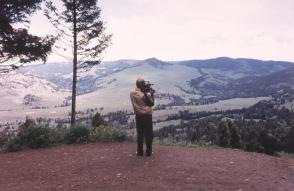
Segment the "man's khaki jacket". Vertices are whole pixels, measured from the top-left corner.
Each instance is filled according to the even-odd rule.
[[[152,115],[152,110],[151,106],[146,103],[146,101],[144,101],[144,93],[138,88],[135,88],[135,89],[131,91],[130,96],[134,111],[136,115],[144,114],[151,115]],[[145,96],[147,95],[148,96],[147,99],[149,99],[154,105],[154,99],[149,92]]]

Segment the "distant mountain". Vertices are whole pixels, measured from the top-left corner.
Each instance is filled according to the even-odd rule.
[[[78,77],[78,81],[77,90],[79,95],[92,92],[100,88],[101,88],[101,79],[107,76],[135,66],[138,65],[137,61],[131,60],[118,60],[120,61],[108,62],[104,62],[100,65],[94,67],[88,71],[84,72],[79,72]],[[72,84],[72,67],[71,63],[47,63],[49,64],[35,65],[31,66],[27,66],[21,69],[21,73],[26,74],[32,75],[36,75],[49,81],[57,85],[58,89],[64,89],[71,90]]]
[[[68,96],[68,92],[59,91],[57,85],[44,78],[35,75],[29,74],[24,75],[24,74],[17,71],[14,71],[7,74],[0,75],[0,97],[1,97],[0,101],[1,105],[0,110],[5,110],[12,109],[23,106],[31,106],[38,107],[45,106],[45,107],[59,104],[62,103],[64,96]]]
[[[144,60],[139,63],[143,65],[146,64],[148,64],[154,67],[159,69],[163,69],[172,65],[171,63],[170,65],[170,63],[159,60],[156,58],[151,58]]]
[[[276,93],[282,91],[290,89],[294,89],[294,67],[290,67],[281,71],[275,72],[265,76],[247,76],[242,78],[229,81],[226,85],[212,86],[197,86],[200,91],[204,95],[212,95],[217,97],[221,99],[226,99],[238,97],[249,97],[268,96]],[[196,80],[192,80],[192,84],[197,85]]]
[[[96,66],[89,71],[79,74],[78,90],[79,94],[89,93],[103,87],[103,78],[108,77],[117,73],[123,73],[129,69],[136,70],[138,75],[148,76],[148,70],[145,70],[147,66],[153,67],[149,72],[159,71],[165,69],[165,73],[171,72],[169,69],[177,68],[177,72],[181,73],[181,66],[184,71],[187,67],[196,69],[193,87],[197,88],[199,85],[207,83],[213,86],[225,84],[231,79],[236,79],[249,76],[264,76],[294,66],[294,64],[289,62],[273,61],[264,61],[252,59],[235,59],[222,57],[218,58],[205,60],[196,60],[172,62],[167,62],[159,60],[155,58],[151,58],[144,60],[121,60],[109,62],[104,62],[100,65]],[[40,76],[55,84],[62,89],[71,89],[71,84],[72,68],[71,64],[65,63],[50,63],[48,64],[25,67],[22,71],[26,74],[31,74]],[[185,74],[183,74],[182,79],[185,80]],[[171,78],[174,76],[170,75],[168,76]]]
[[[287,69],[294,67],[294,63],[275,61],[264,61],[252,59],[235,59],[223,57],[214,59],[202,60],[178,61],[176,62],[162,61],[155,58],[151,58],[144,60],[123,60],[103,62],[99,65],[95,66],[88,71],[78,73],[78,82],[77,86],[79,99],[84,101],[78,103],[86,103],[91,102],[100,103],[100,105],[110,105],[114,108],[129,107],[129,91],[135,86],[135,82],[138,77],[142,77],[154,83],[157,94],[157,100],[156,104],[166,105],[195,104],[195,100],[205,99],[208,97],[215,97],[215,99],[222,99],[242,97],[266,96],[273,91],[284,88],[283,83],[289,85],[292,78],[282,78],[281,75],[290,77],[292,74],[286,73]],[[45,95],[52,94],[54,98],[50,103],[54,100],[60,104],[69,99],[72,83],[72,65],[69,63],[50,63],[39,65],[27,66],[16,72],[9,74],[9,78],[3,77],[1,87],[6,90],[13,90],[14,93],[22,96],[15,97],[15,103],[23,103],[24,96],[22,92],[31,92],[33,83],[45,87],[31,93],[26,93],[36,96],[42,100],[49,99]],[[34,76],[35,82],[28,83],[28,87],[11,85],[27,81]],[[13,75],[18,76],[23,76],[21,80],[13,80]],[[54,93],[48,93],[48,88],[54,89]],[[5,90],[1,92],[5,95]]]
[[[225,57],[219,57],[221,58],[217,58],[205,60],[194,60],[177,62],[191,67],[193,67],[205,70],[210,70],[231,71],[235,71],[233,72],[237,74],[239,73],[244,75],[244,74],[252,76],[254,75],[258,76],[265,75],[293,66],[293,63],[289,62],[279,61],[265,61],[253,59],[238,58],[236,59]]]
[[[232,90],[236,92],[235,96],[239,96],[246,95],[246,97],[270,95],[280,91],[282,91],[286,89],[294,89],[294,67],[279,71],[266,76],[252,77],[245,77],[232,82],[227,85],[226,90]],[[241,93],[236,93],[239,92]]]

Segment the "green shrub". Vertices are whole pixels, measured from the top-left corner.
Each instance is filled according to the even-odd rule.
[[[19,137],[15,137],[15,138],[10,140],[7,144],[5,150],[7,152],[15,152],[19,151],[23,149],[23,146]]]
[[[126,140],[127,136],[126,132],[118,129],[115,129],[112,136],[113,140],[117,142],[122,142]]]
[[[1,149],[3,151],[9,152],[13,152],[21,150],[25,148],[44,148],[55,142],[53,135],[52,137],[53,131],[48,125],[35,124],[37,123],[35,121],[30,119],[26,119],[26,121],[19,127],[18,132],[16,136],[11,135],[6,137],[5,140],[1,139],[2,144]],[[2,142],[5,141],[6,143]]]
[[[66,133],[65,138],[65,142],[68,143],[80,143],[87,142],[89,137],[90,132],[89,128],[83,125],[80,124],[70,128],[68,132]]]
[[[13,152],[21,150],[27,148],[43,148],[48,146],[52,144],[61,143],[81,143],[89,141],[94,141],[92,142],[101,141],[115,141],[120,142],[125,141],[127,137],[127,133],[122,130],[104,125],[100,125],[100,127],[94,127],[90,128],[84,125],[77,125],[69,129],[64,126],[59,126],[55,128],[51,128],[47,125],[42,124],[38,124],[33,120],[27,119],[19,128],[17,135],[15,137],[11,136],[8,136],[4,133],[0,133],[0,152]]]
[[[223,121],[219,124],[218,128],[218,132],[219,146],[224,147],[228,147],[230,144],[230,130],[227,123]]]
[[[105,142],[116,141],[121,142],[126,140],[127,136],[126,132],[119,129],[118,129],[104,125],[99,126],[101,127],[93,127],[92,131],[91,132],[91,141],[100,141]]]
[[[240,148],[241,146],[241,138],[238,127],[231,121],[229,120],[225,121],[221,121],[221,122],[218,127],[217,131],[218,143],[219,146],[224,147]]]
[[[190,147],[208,147],[209,145],[209,143],[202,140],[198,140],[200,141],[193,142],[189,142],[185,143],[185,145],[183,146]]]
[[[58,127],[53,129],[52,128],[50,138],[51,142],[56,144],[57,143],[64,143],[67,135],[69,133],[69,129],[65,127]]]
[[[273,135],[269,133],[265,130],[266,131],[263,131],[259,134],[258,141],[262,147],[263,148],[263,152],[265,152],[267,154],[273,155],[274,153],[277,149],[277,141]]]
[[[92,121],[92,126],[94,127],[98,127],[102,125],[105,125],[105,121],[104,120],[100,114],[100,113],[97,112],[93,118]]]
[[[294,125],[289,131],[286,138],[286,151],[292,153],[294,153]]]
[[[6,148],[8,144],[9,140],[9,138],[5,133],[1,132],[0,133],[0,153],[3,152],[5,152],[7,149]]]
[[[246,138],[244,148],[246,151],[253,152],[262,152],[263,150],[263,149],[259,142],[258,141],[258,133],[254,130],[253,130],[248,134],[250,135]]]
[[[168,138],[158,139],[160,138],[156,137],[153,139],[153,143],[155,144],[166,145],[177,145],[178,143],[177,141],[171,138],[166,137]]]
[[[230,146],[233,148],[240,148],[241,146],[241,137],[239,131],[239,130],[233,122],[229,121],[228,125],[230,130]]]
[[[289,153],[284,151],[279,151],[281,152],[277,152],[276,155],[280,157],[290,157],[294,158],[294,154],[293,153]]]
[[[43,148],[49,146],[51,143],[50,135],[52,130],[46,125],[45,126],[39,125],[39,126],[32,120],[27,119],[25,123],[19,127],[19,131],[17,135],[17,138],[19,139],[15,139],[13,142],[15,141],[23,147],[34,148]]]
[[[8,137],[5,133],[1,132],[0,133],[0,148],[7,144],[8,142]]]

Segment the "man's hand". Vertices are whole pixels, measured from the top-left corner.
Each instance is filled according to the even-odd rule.
[[[152,96],[153,95],[155,94],[155,90],[152,88],[150,88],[150,92]]]

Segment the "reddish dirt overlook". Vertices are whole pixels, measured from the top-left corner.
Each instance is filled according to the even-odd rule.
[[[39,190],[50,191],[73,190],[93,191],[100,190],[150,190],[154,191],[165,190],[191,190],[195,191],[218,190],[228,191],[232,190],[237,191],[243,191],[247,190],[254,191],[294,191],[294,158],[281,158],[255,153],[250,153],[237,150],[227,149],[197,148],[190,148],[174,146],[166,146],[154,145],[154,153],[152,157],[139,157],[134,154],[136,145],[129,143],[116,143],[102,144],[98,143],[96,144],[72,145],[62,145],[46,149],[30,150],[14,153],[0,154],[0,191],[30,191]]]

